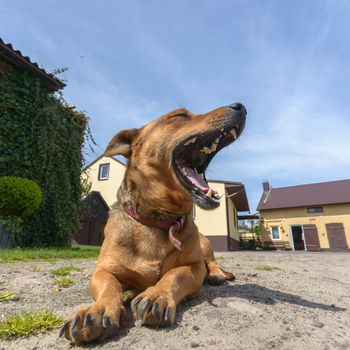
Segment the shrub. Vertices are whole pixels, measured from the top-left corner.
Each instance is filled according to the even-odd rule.
[[[42,193],[40,187],[33,181],[24,178],[9,176],[0,177],[0,216],[17,216],[15,217],[25,218],[34,213],[39,207],[42,201]]]

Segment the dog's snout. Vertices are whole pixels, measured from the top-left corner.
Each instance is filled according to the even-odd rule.
[[[243,106],[241,103],[234,103],[230,105],[229,104],[229,108],[233,109],[237,111],[241,109]]]
[[[237,126],[235,126],[238,131],[238,136],[241,134],[245,126],[247,112],[245,106],[242,104],[237,102],[227,106],[231,111],[230,115],[231,119],[236,125]]]
[[[234,103],[228,106],[228,107],[236,111],[242,111],[246,114],[247,113],[246,109],[244,105],[240,103]]]

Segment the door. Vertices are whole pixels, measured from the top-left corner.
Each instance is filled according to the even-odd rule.
[[[307,225],[303,225],[304,237],[305,242],[307,250],[308,251],[320,251],[320,245],[319,238],[316,226],[314,225],[309,224]]]
[[[293,250],[305,250],[304,238],[303,231],[303,226],[299,225],[291,225],[291,238],[292,242]]]
[[[335,251],[346,251],[348,250],[348,246],[346,240],[344,228],[342,223],[329,223],[331,224],[326,224],[326,227],[330,249],[330,250]]]

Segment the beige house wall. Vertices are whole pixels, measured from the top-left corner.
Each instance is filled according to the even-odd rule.
[[[280,236],[280,241],[284,241],[287,242],[286,249],[292,249],[291,235],[290,230],[290,225],[302,225],[311,224],[316,225],[319,237],[320,245],[321,249],[329,249],[329,245],[326,227],[326,223],[343,223],[345,234],[349,248],[350,246],[350,204],[345,204],[343,205],[329,205],[323,206],[323,213],[311,214],[307,214],[307,207],[300,208],[284,209],[260,211],[260,215],[264,219],[261,221],[262,237],[263,242],[272,241],[270,230],[271,226],[279,226]],[[273,240],[274,244],[278,243],[278,241]]]
[[[235,207],[231,199],[229,198],[228,197],[227,203],[229,226],[229,231],[230,237],[231,237],[237,241],[240,241],[240,237],[239,233],[238,226],[237,212]]]
[[[225,185],[222,183],[212,183],[209,181],[208,183],[211,188],[219,192],[219,194],[225,194],[222,198],[220,206],[218,208],[211,210],[204,210],[195,205],[195,213],[194,220],[200,232],[205,235],[212,236],[227,236],[227,220],[225,195],[226,195],[225,189]]]
[[[125,166],[114,159],[110,157],[102,157],[99,159],[90,166],[82,173],[82,178],[87,176],[91,184],[91,191],[99,191],[105,200],[110,207],[116,200],[116,195],[122,181],[124,177],[125,171]],[[108,180],[99,180],[99,169],[101,164],[110,164],[109,175]]]

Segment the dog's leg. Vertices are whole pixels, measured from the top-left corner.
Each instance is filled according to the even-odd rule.
[[[148,288],[134,298],[131,304],[133,312],[135,318],[141,320],[143,324],[151,326],[168,326],[174,323],[176,311],[176,306],[183,300],[189,298],[198,294],[202,285],[206,274],[204,261],[187,266],[183,266],[172,269],[164,274],[164,275],[156,285]]]
[[[210,242],[208,238],[201,234],[200,235],[200,244],[207,269],[208,273],[207,282],[212,285],[218,285],[222,284],[226,279],[231,281],[235,279],[234,275],[232,273],[224,271],[219,265],[216,261],[214,255],[212,247]]]
[[[119,325],[121,312],[123,311],[123,293],[121,283],[110,273],[103,270],[97,270],[93,275],[91,282],[91,288],[95,303],[88,307],[82,308],[67,321],[61,329],[60,336],[64,336],[68,339],[77,344],[90,342],[96,340],[101,340],[117,332]]]

